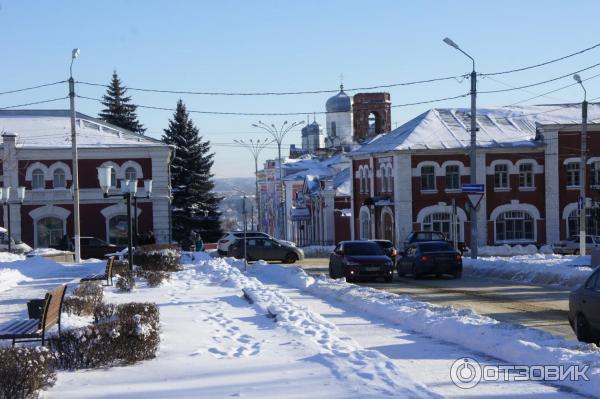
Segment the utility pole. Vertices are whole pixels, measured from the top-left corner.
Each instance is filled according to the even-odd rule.
[[[257,212],[257,216],[258,220],[256,224],[256,231],[260,231],[258,226],[261,220],[261,203],[259,194],[258,177],[258,158],[261,152],[266,146],[272,142],[266,139],[261,142],[261,139],[254,141],[251,138],[248,143],[241,139],[237,139],[233,141],[249,150],[254,160],[255,168],[255,191]]]
[[[448,45],[459,51],[472,60],[472,71],[470,75],[471,85],[470,95],[471,99],[470,143],[470,184],[476,184],[477,176],[476,169],[477,159],[476,154],[477,132],[476,112],[477,76],[475,69],[475,62],[474,58],[464,51],[454,42],[449,38],[444,38],[443,41]],[[470,244],[471,248],[471,259],[477,259],[478,253],[478,240],[477,211],[477,207],[473,206],[471,209],[471,240]]]
[[[586,255],[586,239],[587,205],[586,190],[587,182],[586,178],[587,144],[587,115],[588,107],[586,90],[579,75],[575,74],[573,77],[576,82],[580,84],[584,92],[584,99],[582,103],[582,123],[580,157],[580,163],[579,167],[580,171],[580,197],[578,202],[579,206],[579,223],[580,255]]]
[[[287,233],[287,227],[286,219],[287,215],[286,210],[286,198],[285,187],[283,179],[283,163],[281,155],[281,146],[284,138],[291,129],[304,123],[304,121],[294,122],[290,124],[285,120],[279,129],[272,123],[270,126],[259,120],[258,124],[252,124],[253,127],[260,128],[266,131],[273,136],[274,140],[277,144],[278,150],[279,178],[280,198],[280,208],[279,212],[281,216],[280,221],[280,238],[286,239]]]
[[[74,80],[72,74],[72,68],[74,60],[79,57],[80,50],[75,48],[72,52],[72,56],[70,68],[69,89],[71,124],[72,157],[73,193],[74,223],[74,235],[75,257],[75,262],[81,262],[80,233],[80,212],[79,205],[80,201],[79,192],[78,169],[78,157],[77,144],[76,123],[75,100],[75,93]]]

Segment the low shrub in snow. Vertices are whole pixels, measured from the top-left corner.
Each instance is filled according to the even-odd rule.
[[[129,262],[126,260],[119,260],[115,259],[113,262],[112,271],[113,276],[116,275],[122,275],[130,271],[129,265]]]
[[[129,271],[123,273],[118,275],[115,285],[115,286],[119,291],[124,292],[128,292],[132,291],[135,286],[135,283],[133,275],[134,274]]]
[[[112,305],[104,305],[97,308],[96,323],[90,326],[71,330],[62,334],[61,338],[53,337],[49,340],[50,347],[58,352],[58,367],[70,370],[132,364],[138,361],[155,358],[160,340],[159,331],[159,311],[156,304],[146,303],[129,303],[116,306]]]
[[[103,288],[98,283],[92,282],[81,282],[75,289],[72,294],[64,299],[63,304],[63,311],[80,316],[93,314],[96,307],[102,303],[103,297]]]
[[[169,272],[161,271],[139,270],[138,275],[146,280],[149,287],[156,287],[160,285],[164,280],[169,280],[170,276]]]
[[[170,272],[183,270],[179,260],[181,255],[180,251],[175,247],[171,246],[157,245],[151,245],[149,246],[145,246],[137,250],[134,254],[134,264],[138,266],[143,270],[148,271],[168,271]]]
[[[19,347],[15,348],[0,348],[0,399],[29,399],[38,397],[38,391],[52,386],[55,381],[54,365],[55,357],[52,352],[43,347],[28,348],[26,347]]]

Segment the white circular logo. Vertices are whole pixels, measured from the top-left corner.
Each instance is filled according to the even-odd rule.
[[[469,358],[462,358],[456,360],[451,367],[450,374],[452,382],[461,389],[469,389],[474,387],[482,380],[482,370],[480,364],[475,359]]]

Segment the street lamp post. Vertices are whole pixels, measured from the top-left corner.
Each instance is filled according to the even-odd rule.
[[[470,75],[471,85],[470,95],[471,99],[470,141],[470,183],[475,185],[477,180],[476,167],[477,162],[476,155],[477,127],[476,118],[476,105],[477,83],[477,75],[475,69],[475,59],[463,50],[454,42],[449,38],[445,37],[443,40],[446,44],[454,48],[462,53],[472,61],[472,71]],[[478,237],[477,214],[478,212],[476,207],[471,207],[471,259],[477,259],[478,253]]]
[[[131,211],[132,199],[135,201],[137,190],[137,180],[121,180],[121,194],[108,194],[111,186],[111,166],[98,167],[98,180],[103,193],[103,198],[116,197],[120,197],[126,200],[127,204],[128,254],[129,271],[133,271],[133,239]],[[151,194],[152,186],[152,181],[147,179],[144,183],[146,191],[146,197],[149,198]]]
[[[135,245],[139,245],[138,239],[139,235],[138,221],[137,208],[137,202],[138,198],[150,198],[152,189],[152,180],[148,179],[144,180],[144,192],[145,196],[139,197],[136,195],[137,191],[137,179],[130,182],[133,186],[133,195],[134,193],[133,200],[134,223],[133,227],[135,240]]]
[[[582,103],[582,124],[580,152],[580,198],[578,202],[580,210],[579,221],[580,255],[585,255],[586,253],[587,207],[586,190],[587,183],[586,178],[587,143],[587,115],[588,107],[586,90],[579,75],[575,74],[573,77],[576,82],[580,84],[584,92],[584,99]]]
[[[261,209],[259,192],[258,179],[258,158],[260,153],[270,142],[267,138],[261,142],[261,139],[254,141],[251,139],[246,143],[243,139],[237,140],[237,139],[233,141],[249,150],[254,160],[255,168],[255,190],[257,213],[257,218],[258,220],[256,224],[257,226],[256,230],[259,231],[258,225],[261,219]]]
[[[77,48],[72,50],[72,55],[70,67],[69,89],[70,107],[70,118],[71,130],[72,152],[73,197],[74,219],[74,235],[75,257],[76,262],[81,262],[80,233],[79,185],[78,176],[78,159],[77,144],[76,123],[75,100],[75,90],[74,81],[72,73],[73,62],[80,56],[80,50]]]
[[[11,224],[10,201],[10,193],[11,187],[7,187],[5,188],[0,188],[0,197],[7,210],[7,218],[8,250],[9,254],[12,250],[12,239]],[[26,187],[17,187],[17,197],[19,205],[23,203],[25,197],[25,193]]]
[[[274,139],[277,144],[278,150],[278,154],[280,189],[280,207],[281,219],[280,226],[282,239],[286,239],[287,234],[285,221],[286,215],[285,188],[283,180],[283,164],[281,156],[281,147],[283,139],[291,129],[304,123],[304,121],[294,122],[290,124],[286,121],[278,129],[274,124],[268,125],[259,120],[258,124],[252,124],[253,127],[260,128],[268,132]]]

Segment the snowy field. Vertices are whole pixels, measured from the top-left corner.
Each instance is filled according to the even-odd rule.
[[[437,307],[405,297],[386,293],[336,280],[309,277],[300,268],[256,263],[244,274],[242,262],[205,256],[173,275],[172,279],[156,288],[149,288],[142,283],[131,293],[123,294],[106,287],[105,296],[108,302],[152,301],[159,304],[161,315],[161,344],[157,358],[127,367],[59,373],[56,385],[43,394],[43,398],[119,397],[130,398],[227,398],[339,398],[508,396],[517,392],[522,397],[577,397],[577,392],[596,397],[600,383],[600,349],[562,339],[535,330],[504,324],[468,311]],[[588,364],[590,382],[567,382],[552,385],[538,382],[483,382],[473,389],[464,390],[454,386],[449,377],[451,364],[461,357],[471,357],[483,364]],[[39,257],[0,263],[0,271],[10,269],[26,277],[0,293],[0,323],[26,314],[25,300],[38,297],[57,284],[77,280],[81,276],[104,269],[103,261],[76,265],[62,265]],[[252,304],[242,298],[243,288]]]

